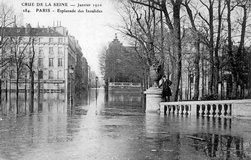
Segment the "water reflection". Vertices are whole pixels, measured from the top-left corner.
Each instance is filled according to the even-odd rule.
[[[251,126],[249,121],[222,118],[204,117],[193,117],[186,115],[173,115],[175,114],[163,115],[154,114],[145,115],[142,105],[144,97],[138,92],[118,91],[106,93],[103,89],[92,89],[84,93],[75,97],[75,107],[70,107],[65,94],[41,94],[40,97],[35,96],[34,102],[33,113],[30,114],[29,102],[29,95],[26,102],[24,95],[20,94],[19,110],[22,114],[15,116],[16,111],[15,97],[14,95],[6,101],[2,101],[0,113],[0,159],[6,160],[19,159],[66,159],[100,159],[104,160],[117,159],[225,159],[250,159]]]
[[[207,133],[196,133],[198,134],[194,134],[195,138],[193,139],[193,143],[190,145],[193,146],[196,150],[197,151],[201,151],[205,153],[208,157],[215,157],[225,159],[239,159],[248,158],[248,157],[245,153],[246,147],[245,149],[244,143],[244,139],[236,136],[227,135],[223,135]]]

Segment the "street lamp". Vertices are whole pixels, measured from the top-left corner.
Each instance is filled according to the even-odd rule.
[[[96,83],[96,90],[97,88],[98,77],[97,76],[95,77]]]
[[[97,87],[98,77],[96,75],[95,79],[96,83],[96,116],[97,114]]]
[[[70,85],[69,83],[70,91],[70,104],[72,105],[73,104],[72,91],[72,81],[74,70],[73,66],[71,65],[70,69],[69,67],[70,79]]]

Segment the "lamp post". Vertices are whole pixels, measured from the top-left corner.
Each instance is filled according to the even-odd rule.
[[[70,85],[69,83],[70,90],[69,88],[70,92],[70,105],[74,104],[73,103],[72,92],[72,79],[74,71],[74,69],[72,65],[69,69],[70,77]]]
[[[98,77],[96,75],[95,79],[96,83],[96,116],[98,111],[97,110],[97,87]]]
[[[98,77],[97,76],[95,77],[96,83],[96,90],[97,88]]]
[[[96,75],[95,79],[96,83],[96,102],[97,100],[97,87],[98,77]]]

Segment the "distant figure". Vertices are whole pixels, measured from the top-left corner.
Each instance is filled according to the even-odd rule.
[[[160,88],[162,85],[162,95],[163,101],[168,102],[170,101],[170,96],[172,96],[172,91],[171,93],[170,85],[173,83],[169,80],[165,78],[167,77],[164,75],[162,79],[162,84],[161,82]]]

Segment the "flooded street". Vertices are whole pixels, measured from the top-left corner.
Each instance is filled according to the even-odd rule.
[[[202,159],[251,159],[251,120],[239,119],[232,119],[183,116],[179,115],[145,114],[142,105],[143,99],[140,93],[136,92],[113,91],[106,95],[103,89],[92,89],[87,93],[75,98],[75,107],[69,106],[64,94],[55,93],[45,94],[35,101],[32,114],[28,103],[29,99],[26,102],[23,95],[20,96],[19,110],[20,114],[16,116],[16,105],[14,97],[6,102],[4,98],[0,109],[0,160],[89,160],[132,160],[185,159],[189,160]]]

